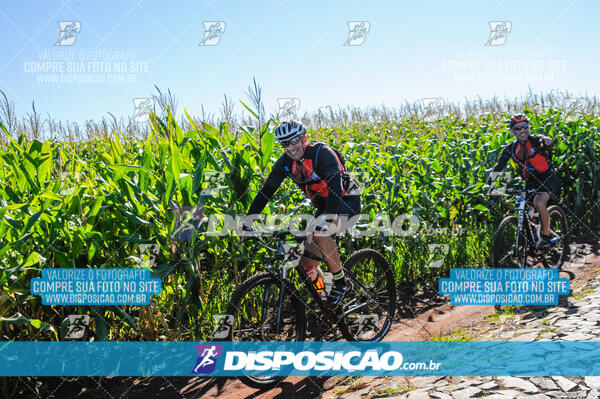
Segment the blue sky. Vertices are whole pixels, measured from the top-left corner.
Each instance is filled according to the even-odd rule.
[[[0,61],[0,88],[16,105],[18,115],[31,111],[31,102],[35,101],[37,110],[60,120],[82,121],[112,114],[127,117],[133,113],[133,98],[143,98],[155,93],[154,84],[163,90],[169,88],[179,100],[179,109],[198,115],[202,104],[208,112],[217,112],[225,94],[236,101],[235,110],[241,112],[240,100],[254,76],[261,85],[267,112],[276,111],[278,98],[300,98],[300,112],[316,110],[324,105],[393,106],[426,98],[441,97],[451,101],[498,96],[517,97],[527,92],[530,87],[536,92],[558,89],[580,94],[599,95],[600,87],[597,71],[600,58],[600,24],[597,20],[600,3],[589,1],[547,2],[543,1],[457,2],[431,1],[416,2],[322,1],[194,1],[174,2],[129,0],[96,2],[80,1],[3,1],[0,10],[0,32],[3,57]],[[112,68],[101,79],[117,78],[113,83],[47,83],[43,79],[68,79],[68,62],[72,68],[82,65],[84,69],[69,76],[88,76],[103,64]],[[226,29],[215,46],[201,46],[205,21],[224,21]],[[510,21],[511,28],[503,45],[484,46],[490,37],[489,21]],[[370,27],[362,45],[344,46],[349,34],[348,21],[367,21]],[[80,22],[80,30],[71,46],[56,46],[60,31],[59,21]],[[100,58],[101,65],[88,58],[96,51],[120,51],[128,56],[114,59]],[[49,59],[62,64],[63,72],[39,72],[40,64]],[[128,71],[114,74],[115,61],[126,63]],[[132,72],[131,60],[143,70]]]

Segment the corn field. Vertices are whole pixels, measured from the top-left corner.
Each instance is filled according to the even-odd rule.
[[[251,242],[243,242],[235,235],[220,237],[203,235],[206,226],[201,224],[188,241],[179,241],[175,250],[171,237],[181,208],[203,206],[205,215],[244,215],[282,149],[273,140],[274,119],[265,119],[263,110],[247,108],[250,120],[232,118],[230,108],[225,107],[219,123],[186,115],[179,121],[174,117],[174,101],[159,114],[151,113],[149,125],[138,131],[127,130],[118,122],[87,126],[86,134],[74,138],[71,130],[44,139],[38,114],[31,116],[29,125],[5,114],[2,119],[0,156],[0,334],[4,340],[59,340],[63,320],[70,314],[90,314],[96,339],[125,340],[205,340],[213,329],[213,315],[223,313],[232,291],[246,278],[262,270],[267,253]],[[434,284],[453,267],[482,267],[488,265],[493,233],[500,219],[515,209],[510,199],[485,196],[485,182],[504,145],[512,139],[505,122],[510,113],[525,110],[531,119],[532,132],[555,138],[554,162],[563,185],[558,202],[567,212],[572,235],[596,235],[600,228],[600,121],[595,98],[588,109],[576,114],[560,108],[560,100],[552,94],[511,102],[474,102],[463,108],[447,105],[439,120],[425,121],[417,115],[423,110],[409,104],[398,110],[385,109],[321,111],[299,118],[309,126],[309,138],[328,143],[343,153],[349,170],[363,186],[362,211],[379,220],[405,214],[418,216],[419,228],[413,235],[401,236],[377,234],[360,238],[344,236],[341,245],[342,258],[357,248],[369,246],[382,251],[393,265],[399,285],[416,289]],[[150,306],[43,306],[39,296],[30,295],[30,279],[41,275],[41,268],[140,268],[140,244],[159,245],[152,275],[163,278],[161,295],[153,296]],[[279,190],[264,212],[275,215],[284,204],[288,214],[312,213],[309,203],[289,180]],[[448,252],[440,268],[428,268],[430,244],[449,244]],[[220,176],[216,185],[210,176]]]

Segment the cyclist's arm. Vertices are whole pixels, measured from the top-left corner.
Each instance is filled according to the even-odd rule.
[[[535,135],[532,135],[530,139],[531,139],[534,144],[541,149],[548,152],[554,143],[554,141],[552,138],[539,134]]]
[[[282,155],[276,162],[266,181],[253,200],[248,210],[248,215],[253,215],[260,214],[286,177],[285,170],[283,169],[284,161],[284,156]]]
[[[342,173],[335,152],[329,148],[323,147],[319,153],[319,157],[317,163],[319,167],[317,174],[323,176],[328,189],[328,195],[325,208],[325,214],[335,214],[339,211],[343,193],[342,180]]]
[[[510,158],[511,154],[510,154],[512,146],[511,144],[510,144],[505,147],[498,160],[496,164],[492,169],[492,173],[494,173],[494,175],[490,174],[490,178],[492,182],[495,180],[495,173],[500,172],[505,168],[507,163]]]

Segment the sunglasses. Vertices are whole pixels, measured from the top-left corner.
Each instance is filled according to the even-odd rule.
[[[301,141],[301,138],[299,137],[286,141],[282,141],[281,144],[283,148],[287,148],[287,147],[295,145]]]
[[[528,129],[529,127],[529,125],[524,125],[526,126],[516,127],[512,129],[517,132],[518,132],[522,130]]]

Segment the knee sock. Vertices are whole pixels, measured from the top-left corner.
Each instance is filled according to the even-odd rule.
[[[345,276],[343,270],[338,271],[340,272],[334,273],[333,274],[333,280],[336,285],[341,285],[345,284],[345,280],[344,278]]]

